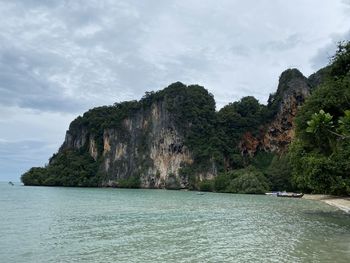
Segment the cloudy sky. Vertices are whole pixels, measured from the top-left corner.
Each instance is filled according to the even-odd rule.
[[[69,124],[76,116],[93,107],[131,99],[140,99],[145,91],[158,90],[176,81],[202,85],[214,94],[218,108],[247,95],[253,95],[265,104],[269,94],[275,91],[280,73],[287,68],[296,67],[307,76],[328,63],[338,41],[350,39],[350,1],[338,0],[216,0],[41,0],[0,0],[0,181],[19,181],[20,174],[34,166],[43,166],[61,144]]]

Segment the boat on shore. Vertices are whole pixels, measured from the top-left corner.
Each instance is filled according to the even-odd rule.
[[[277,197],[281,197],[294,198],[302,198],[304,194],[302,193],[291,193],[283,192],[279,192],[278,194],[277,192]]]
[[[284,192],[266,192],[265,195],[279,197],[298,198],[304,197],[302,196],[305,194],[301,193],[291,193],[283,191]]]

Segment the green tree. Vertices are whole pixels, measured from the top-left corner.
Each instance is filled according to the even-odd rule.
[[[264,170],[264,173],[269,182],[269,183],[271,190],[276,191],[280,191],[284,190],[289,191],[293,190],[291,168],[288,156],[287,155],[283,155],[279,156],[277,155],[275,156],[274,156],[270,164],[266,170]]]
[[[328,153],[333,150],[335,149],[335,135],[334,128],[333,117],[331,114],[327,113],[320,109],[319,113],[316,113],[312,115],[311,120],[307,121],[308,128],[307,126],[306,131],[308,133],[312,133],[319,148]]]
[[[299,112],[296,119],[296,137],[289,150],[290,162],[292,167],[293,179],[296,186],[304,191],[319,193],[336,194],[350,194],[350,171],[349,167],[350,149],[349,134],[350,114],[348,110],[350,107],[350,48],[349,43],[340,46],[327,69],[328,76],[324,77],[324,82],[320,84],[303,106]]]
[[[268,182],[263,173],[259,171],[252,167],[248,167],[248,168],[235,171],[235,177],[230,183],[227,188],[227,192],[235,193],[250,194],[262,194],[268,191],[269,187]]]
[[[344,116],[339,118],[339,122],[338,120],[339,126],[338,131],[343,139],[348,139],[350,136],[350,110],[346,110],[344,113]]]

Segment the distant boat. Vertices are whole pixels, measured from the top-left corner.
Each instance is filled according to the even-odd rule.
[[[279,192],[278,194],[277,192],[277,197],[281,197],[294,198],[299,198],[303,197],[304,194],[302,193],[291,193],[283,192]]]
[[[197,195],[204,195],[204,193],[202,192],[197,192]]]
[[[279,192],[266,192],[265,195],[272,196],[276,196],[277,198],[278,193],[281,193]]]
[[[7,183],[12,186],[14,186],[14,183],[10,181]]]

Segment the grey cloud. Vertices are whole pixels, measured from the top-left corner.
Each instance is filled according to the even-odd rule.
[[[54,7],[59,5],[60,3],[60,1],[52,0],[3,0],[3,2],[11,4],[14,4],[23,8],[23,7],[28,8],[45,7]]]
[[[249,55],[251,51],[252,50],[248,47],[243,45],[233,45],[231,48],[232,53],[237,55],[245,57],[249,57]]]
[[[350,0],[342,0],[342,1],[345,5],[349,5],[350,7]]]
[[[9,141],[3,140],[1,141],[0,142],[0,151],[1,161],[12,160],[10,159],[17,158],[22,161],[31,161],[39,159],[34,154],[41,153],[47,148],[47,146],[46,142],[37,140],[29,140]]]
[[[273,52],[277,50],[279,51],[288,49],[293,48],[302,43],[301,36],[298,34],[292,34],[287,37],[278,41],[272,41],[266,42],[266,43],[261,45],[261,49],[264,50],[269,50]]]
[[[8,141],[0,140],[0,176],[2,180],[19,180],[19,176],[33,166],[42,166],[44,160],[48,161],[48,159],[56,149],[53,148],[47,145],[47,142],[43,141],[28,140],[22,141]]]
[[[330,63],[331,58],[334,54],[336,50],[336,44],[334,43],[332,43],[318,50],[317,53],[311,60],[312,65],[315,70],[319,69],[325,66]]]
[[[48,74],[47,70],[51,68],[53,70],[54,67],[64,67],[65,63],[58,57],[47,54],[38,54],[28,53],[24,51],[16,50],[15,48],[3,49],[0,48],[0,103],[3,105],[16,105],[36,109],[49,110],[74,111],[80,108],[74,100],[63,95],[62,87],[48,81],[49,76],[42,76]]]
[[[324,46],[318,50],[315,56],[310,59],[311,63],[314,69],[317,70],[329,64],[333,55],[334,55],[337,49],[337,46],[339,42],[348,41],[350,41],[350,29],[349,31],[343,34],[337,34],[332,36],[331,41]]]

